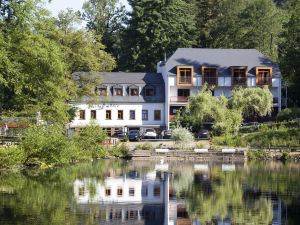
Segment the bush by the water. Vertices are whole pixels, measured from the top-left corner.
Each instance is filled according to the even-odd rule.
[[[277,114],[277,120],[280,121],[286,121],[295,119],[300,118],[300,108],[298,107],[294,107],[292,108],[287,108],[281,111]]]
[[[116,145],[112,148],[111,153],[111,155],[118,158],[126,157],[128,154],[129,150],[126,144],[124,143],[120,143]]]
[[[225,135],[223,136],[217,136],[213,137],[212,142],[213,145],[219,146],[223,146],[240,147],[246,147],[247,145],[247,143],[241,135],[235,135],[237,136],[231,135]]]
[[[6,146],[0,147],[0,168],[10,168],[16,165],[20,165],[23,163],[24,157],[24,153],[23,149],[18,146],[14,145],[15,146]]]
[[[178,127],[180,128],[175,128],[172,132],[172,137],[173,137],[175,141],[175,145],[180,148],[182,149],[186,148],[186,149],[190,148],[194,141],[194,137],[192,133],[186,128]]]

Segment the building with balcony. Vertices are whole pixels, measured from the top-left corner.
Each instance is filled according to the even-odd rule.
[[[169,127],[169,123],[176,114],[177,110],[183,108],[187,105],[188,97],[197,95],[204,83],[213,87],[213,96],[219,96],[223,95],[227,97],[231,97],[231,91],[237,87],[260,87],[267,86],[273,95],[273,107],[275,112],[281,110],[281,75],[278,64],[273,62],[258,51],[254,49],[211,49],[189,48],[179,48],[169,59],[163,62],[159,62],[157,66],[157,72],[162,74],[165,84],[165,116],[166,126]]]

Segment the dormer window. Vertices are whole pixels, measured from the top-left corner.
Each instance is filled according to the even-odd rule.
[[[272,82],[272,68],[268,67],[257,67],[256,70],[256,82],[257,86],[260,86],[267,85],[271,86]]]
[[[177,85],[182,86],[192,86],[193,76],[193,67],[191,66],[177,66]]]
[[[153,87],[149,85],[145,87],[145,96],[155,96],[155,91],[154,87]]]
[[[113,95],[116,96],[123,96],[123,87],[121,86],[114,86],[113,89]]]
[[[237,86],[246,86],[247,84],[247,67],[232,67],[232,85]]]
[[[203,84],[206,83],[209,85],[216,85],[218,84],[217,79],[217,67],[207,67],[203,66],[202,69],[202,82]]]
[[[97,88],[96,87],[96,91],[97,95],[102,96],[107,96],[107,86],[101,86]]]
[[[139,94],[139,88],[136,86],[130,86],[129,89],[129,95],[132,96],[138,96]]]

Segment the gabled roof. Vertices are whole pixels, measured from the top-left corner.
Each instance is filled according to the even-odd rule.
[[[92,72],[93,76],[99,76],[102,84],[103,85],[107,86],[109,95],[104,97],[99,96],[101,102],[128,103],[156,102],[165,102],[165,86],[164,81],[161,74],[157,73],[137,73],[129,72],[131,73],[121,72]],[[156,88],[156,96],[147,96],[147,97],[143,95],[143,90],[146,85],[150,85]],[[141,95],[139,96],[128,96],[127,92],[129,87],[132,87],[132,85],[139,87]],[[122,86],[124,91],[123,96],[112,96],[112,88],[117,85]],[[89,76],[91,73],[87,72],[76,72],[72,74],[75,81],[77,76]]]
[[[281,77],[281,75],[278,64],[273,62],[265,56],[255,49],[219,49],[197,48],[178,48],[174,54],[167,60],[166,65],[167,70],[169,74],[176,74],[176,66],[181,65],[187,65],[194,66],[194,72],[199,75],[201,74],[201,66],[218,66],[220,76],[230,76],[231,74],[230,68],[233,66],[247,66],[249,71],[248,70],[248,75],[255,75],[255,67],[273,67],[273,77]]]

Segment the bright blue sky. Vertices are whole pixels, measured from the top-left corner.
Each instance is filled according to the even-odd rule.
[[[51,0],[53,1],[49,4],[46,5],[48,5],[47,8],[51,11],[54,16],[58,16],[57,15],[61,10],[65,10],[67,8],[71,8],[77,11],[77,10],[81,10],[83,3],[87,0]],[[129,7],[127,1],[128,0],[121,0],[122,4],[124,4],[127,8]]]

